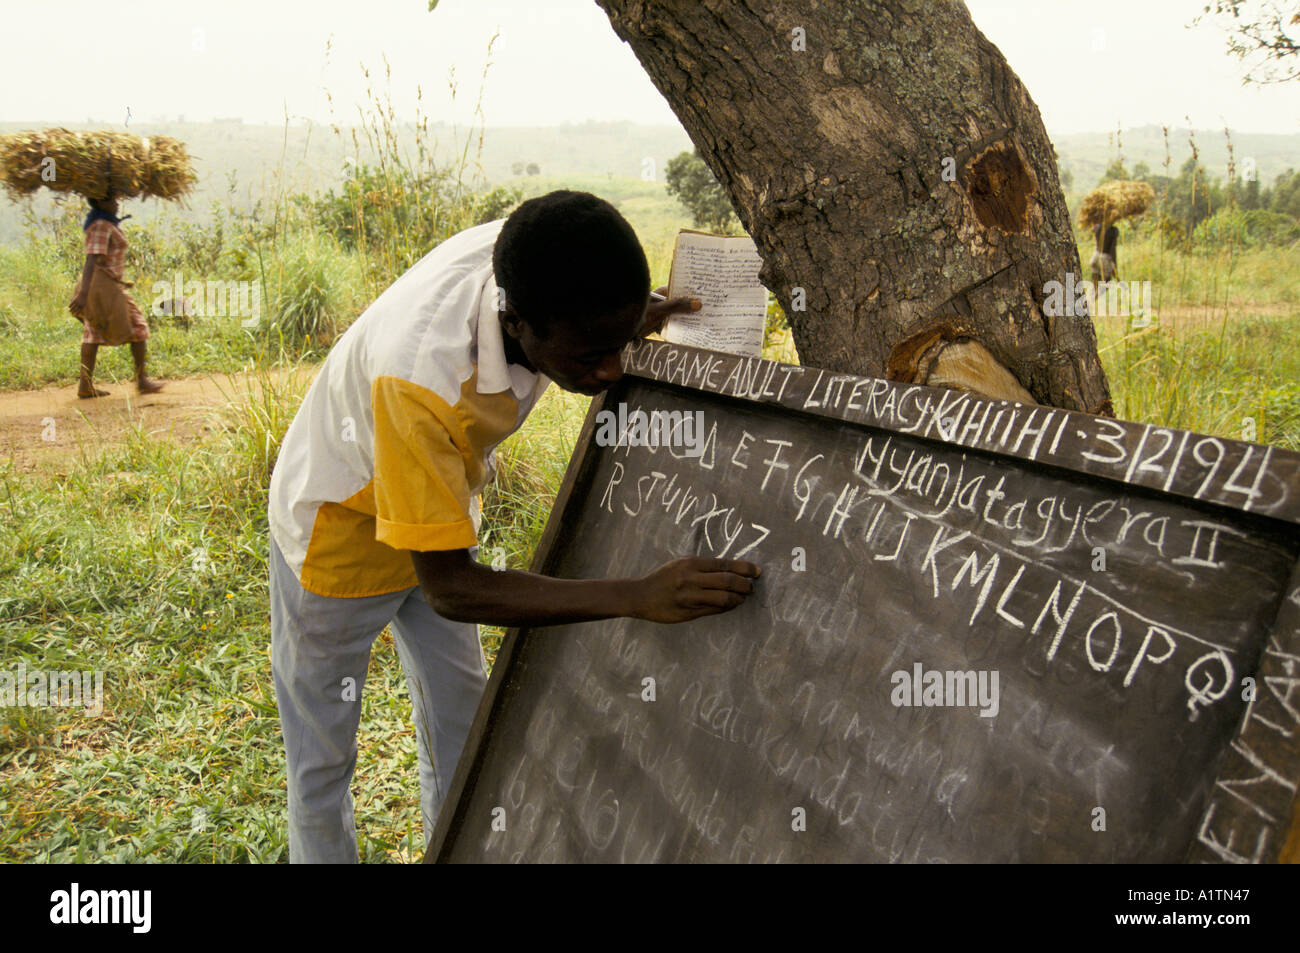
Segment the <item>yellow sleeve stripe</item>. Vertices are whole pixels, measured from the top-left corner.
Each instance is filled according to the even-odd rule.
[[[467,519],[441,524],[408,524],[398,523],[376,518],[376,540],[398,550],[427,551],[438,551],[473,547],[478,543],[472,520]]]

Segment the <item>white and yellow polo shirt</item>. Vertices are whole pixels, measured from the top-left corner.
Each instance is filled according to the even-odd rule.
[[[495,447],[521,425],[550,381],[545,376],[506,362],[497,309],[491,253],[503,220],[464,230],[440,244],[389,287],[337,341],[308,392],[283,441],[270,485],[269,519],[273,539],[307,591],[328,597],[359,597],[393,592],[418,584],[409,553],[474,547],[479,521],[477,495],[492,477]]]

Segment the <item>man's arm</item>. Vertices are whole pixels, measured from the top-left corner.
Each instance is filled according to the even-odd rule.
[[[703,304],[697,299],[687,296],[670,299],[666,298],[668,287],[662,286],[654,291],[646,312],[645,321],[638,337],[644,337],[653,333],[659,333],[670,316],[677,313],[691,312],[700,310]]]
[[[413,563],[426,599],[437,613],[450,620],[507,626],[542,626],[574,623],[624,616],[665,623],[684,622],[736,608],[753,589],[753,579],[760,575],[759,567],[747,561],[688,557],[667,562],[643,578],[580,580],[559,579],[521,571],[496,571],[473,560],[467,549],[433,552],[412,552]]]

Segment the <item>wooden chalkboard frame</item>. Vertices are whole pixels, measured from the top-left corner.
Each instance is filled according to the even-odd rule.
[[[909,385],[648,340],[632,344],[624,355],[625,376],[750,403],[766,404],[1022,461],[1044,470],[1066,470],[1102,483],[1128,485],[1300,528],[1300,454],[1273,447],[1051,408],[1029,406],[951,390]],[[1195,862],[1300,862],[1300,577],[1299,564],[1282,596],[1257,672],[1255,694],[1216,773],[1216,781],[1186,859]],[[423,862],[444,861],[463,824],[463,812],[482,764],[486,744],[526,630],[515,628],[506,633]],[[595,464],[593,435],[597,413],[620,398],[630,382],[626,380],[593,400],[530,569],[545,574],[554,562]]]

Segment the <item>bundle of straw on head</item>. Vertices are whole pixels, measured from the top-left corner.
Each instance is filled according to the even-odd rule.
[[[75,132],[64,129],[49,129],[42,132],[25,132],[0,136],[0,178],[10,196],[15,199],[30,195],[43,185],[57,192],[73,192],[88,198],[102,199],[107,197],[179,199],[189,193],[197,180],[183,142],[164,136],[147,139],[131,134],[105,131]]]
[[[170,137],[161,136],[148,139],[149,153],[145,178],[142,187],[142,194],[170,199],[189,194],[197,180],[197,175],[192,171],[190,158],[183,143]]]
[[[1090,228],[1100,225],[1109,225],[1119,220],[1146,212],[1154,202],[1155,196],[1153,188],[1148,183],[1123,180],[1113,180],[1105,183],[1087,195],[1080,207],[1078,218],[1080,226]]]

